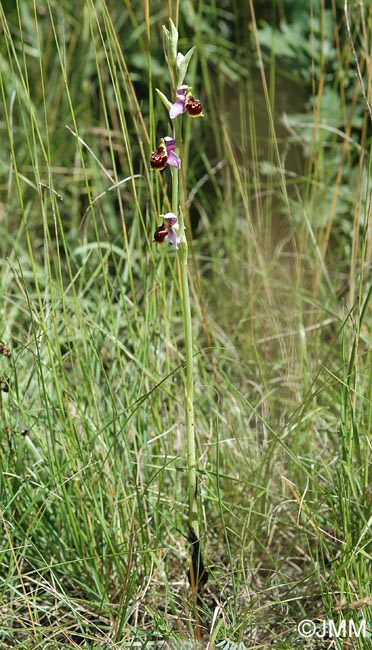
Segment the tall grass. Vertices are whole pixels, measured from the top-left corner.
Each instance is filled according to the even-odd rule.
[[[364,95],[370,97],[371,16],[367,6],[349,6],[350,35],[340,3],[271,3],[214,3],[121,3],[17,0],[14,6],[2,3],[0,58],[1,133],[0,146],[1,383],[0,566],[0,648],[118,648],[195,646],[195,627],[186,574],[188,556],[185,431],[182,378],[185,359],[175,251],[152,243],[158,215],[167,210],[167,177],[149,172],[149,155],[169,126],[154,88],[169,94],[161,29],[170,16],[179,27],[181,51],[198,46],[187,82],[198,90],[207,116],[184,134],[184,165],[188,165],[188,235],[191,240],[190,282],[196,371],[195,406],[203,544],[210,576],[202,604],[205,647],[294,647],[313,643],[300,638],[296,627],[301,620],[371,620],[370,549],[371,306],[370,123]],[[348,638],[349,647],[369,648],[369,638]],[[361,69],[358,78],[350,37]]]

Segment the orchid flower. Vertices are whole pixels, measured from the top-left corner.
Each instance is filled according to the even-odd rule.
[[[179,169],[181,166],[181,161],[178,155],[173,151],[176,147],[176,141],[172,137],[166,136],[160,140],[159,146],[157,151],[151,153],[150,164],[151,168],[161,171],[165,168],[167,164],[168,164]]]
[[[166,237],[168,237],[170,243],[177,249],[179,244],[181,240],[177,233],[179,226],[177,217],[174,213],[170,212],[164,215],[161,215],[163,222],[156,230],[154,234],[154,241],[158,243],[164,243]]]
[[[186,85],[181,85],[176,92],[177,101],[170,107],[169,112],[170,118],[173,119],[187,111],[190,116],[193,117],[203,116],[203,111],[201,102],[197,99],[194,98],[191,94],[191,88]]]

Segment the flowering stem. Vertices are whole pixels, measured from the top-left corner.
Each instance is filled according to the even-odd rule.
[[[180,249],[179,254],[182,296],[184,329],[185,339],[186,367],[185,400],[187,443],[187,466],[188,486],[189,508],[189,526],[193,528],[198,539],[199,537],[199,529],[197,499],[197,485],[195,431],[193,397],[193,368],[194,364],[192,338],[192,328],[190,302],[187,264],[188,248],[186,238],[180,244]]]
[[[186,432],[187,436],[187,486],[189,506],[188,513],[189,527],[194,529],[196,537],[199,538],[199,529],[197,495],[197,474],[193,396],[193,378],[194,370],[192,324],[188,275],[188,248],[184,225],[183,211],[178,209],[178,170],[172,168],[172,211],[178,215],[181,240],[179,246],[179,269],[181,284],[181,292],[186,362],[185,395]]]
[[[183,221],[183,216],[178,214],[178,205],[179,201],[178,194],[178,183],[179,171],[177,168],[171,167],[172,187],[172,200],[171,204],[173,213],[178,216],[179,222],[181,227],[180,230],[180,234],[183,240],[185,239],[184,234],[183,223],[181,225],[180,219]]]

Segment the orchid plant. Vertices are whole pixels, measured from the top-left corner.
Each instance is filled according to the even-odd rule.
[[[187,441],[188,530],[188,539],[192,546],[192,553],[190,561],[189,578],[193,594],[196,612],[200,589],[206,583],[208,575],[204,567],[200,546],[199,532],[197,470],[193,392],[194,366],[191,310],[188,277],[188,247],[182,207],[179,192],[179,176],[181,168],[181,161],[175,150],[182,140],[182,131],[179,117],[185,114],[194,118],[203,116],[203,109],[200,101],[191,94],[191,88],[183,82],[195,47],[184,55],[178,52],[178,31],[170,19],[170,29],[164,28],[166,51],[171,77],[176,79],[175,100],[173,104],[161,91],[157,91],[165,106],[174,125],[174,135],[161,138],[157,150],[152,153],[150,159],[150,168],[161,172],[169,165],[172,178],[172,194],[171,201],[172,211],[160,216],[162,223],[156,228],[153,241],[161,245],[167,240],[176,249],[180,279],[186,361],[185,384],[185,406]],[[200,627],[197,623],[197,632],[200,639]]]

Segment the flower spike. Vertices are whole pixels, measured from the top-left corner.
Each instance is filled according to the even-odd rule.
[[[181,161],[178,155],[173,151],[176,147],[176,141],[172,138],[168,136],[161,139],[157,151],[151,153],[150,163],[151,169],[162,171],[168,164],[179,169],[181,166]]]
[[[203,109],[200,100],[194,98],[191,93],[191,88],[186,85],[182,85],[177,89],[176,94],[177,99],[175,103],[170,107],[169,112],[170,118],[174,119],[178,116],[186,112],[192,117],[203,117]]]

